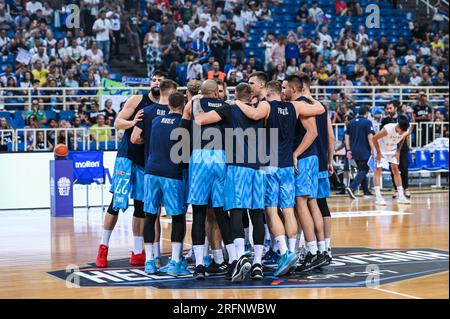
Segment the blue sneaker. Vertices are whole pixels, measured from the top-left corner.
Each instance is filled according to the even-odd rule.
[[[145,267],[144,269],[145,273],[150,274],[156,274],[157,270],[156,263],[155,265],[155,260],[149,260],[145,262]]]
[[[203,259],[203,264],[206,269],[212,262],[212,258],[209,256],[204,256]]]
[[[171,259],[165,267],[164,266],[165,270],[164,272],[168,274],[173,276],[177,276],[178,274],[178,263]]]
[[[294,253],[288,251],[280,257],[278,261],[278,267],[274,273],[275,276],[280,276],[284,275],[288,272],[289,272],[291,268],[298,260],[298,256]]]
[[[177,265],[177,275],[182,276],[186,275],[190,275],[191,273],[188,268],[186,260],[184,258],[180,260],[180,261]]]
[[[268,266],[273,266],[277,265],[278,261],[278,260],[280,257],[280,255],[272,250],[271,248],[263,257],[262,259],[263,265]]]

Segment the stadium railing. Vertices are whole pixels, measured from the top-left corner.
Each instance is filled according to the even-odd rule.
[[[102,96],[115,95],[124,95],[139,94],[150,91],[150,87],[112,87],[104,88],[100,87],[90,88],[52,88],[46,87],[34,89],[34,88],[15,88],[0,88],[0,111],[4,110],[12,112],[17,111],[26,111],[30,109],[31,104],[34,99],[42,100],[41,104],[48,110],[53,110],[57,111],[64,110],[77,109],[80,102],[84,99],[100,102]],[[403,103],[410,103],[415,102],[419,91],[423,91],[427,97],[428,100],[436,106],[443,105],[445,98],[448,97],[449,90],[449,86],[365,86],[356,85],[352,86],[313,86],[311,90],[314,97],[320,99],[327,99],[334,93],[345,93],[357,106],[366,105],[373,107],[384,105],[388,100],[396,99]],[[234,87],[229,87],[228,92],[229,96],[234,96]],[[180,87],[183,92],[187,87]]]

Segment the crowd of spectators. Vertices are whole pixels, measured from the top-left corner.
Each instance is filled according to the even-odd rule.
[[[3,101],[14,101],[21,93],[21,89],[31,89],[32,101],[24,113],[26,127],[113,127],[115,113],[109,101],[105,110],[99,111],[98,99],[89,97],[97,92],[78,89],[82,87],[99,87],[102,78],[109,78],[110,72],[109,61],[129,61],[146,66],[149,77],[157,68],[167,71],[170,77],[182,84],[192,79],[220,78],[230,87],[247,80],[253,71],[266,71],[270,79],[281,80],[294,72],[306,72],[311,76],[314,85],[326,86],[337,85],[347,87],[323,101],[330,109],[334,123],[345,123],[357,106],[352,96],[358,86],[404,85],[421,86],[448,86],[448,50],[449,38],[442,20],[442,8],[438,3],[432,20],[409,21],[412,40],[408,41],[401,37],[392,44],[386,36],[379,41],[370,41],[364,26],[353,26],[349,19],[340,31],[338,38],[330,35],[325,14],[317,2],[303,3],[290,14],[299,25],[296,30],[283,35],[277,35],[269,30],[261,36],[259,47],[263,49],[263,56],[245,55],[250,28],[260,21],[272,21],[272,9],[282,4],[283,0],[232,0],[228,1],[190,0],[90,0],[74,1],[0,0],[0,58],[26,54],[29,63],[14,60],[5,65],[0,75],[0,109]],[[74,118],[64,118],[58,122],[53,118],[46,118],[46,112],[61,109],[62,97],[58,87],[74,88],[68,92],[80,97],[66,97],[69,108],[76,111]],[[357,16],[363,14],[363,9],[357,0],[334,0],[335,16]],[[71,2],[80,7],[80,27],[72,29],[66,27]],[[445,107],[438,111],[432,101],[425,101],[431,108],[431,120],[444,121],[448,118],[448,97]],[[421,118],[414,105],[404,105],[404,111],[414,121]],[[92,140],[107,140],[112,134],[98,129],[103,133],[90,135]],[[305,35],[303,23],[312,23],[315,27],[315,36]],[[417,91],[412,91],[409,100],[420,99]],[[179,74],[180,65],[185,67],[185,73]],[[374,118],[380,117],[373,108]],[[3,129],[9,124],[0,122]],[[35,143],[40,137],[33,138]]]

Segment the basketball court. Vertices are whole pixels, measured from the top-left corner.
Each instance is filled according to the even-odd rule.
[[[132,244],[131,224],[132,208],[121,216],[110,241],[109,268],[99,269],[95,267],[95,260],[102,229],[103,215],[100,208],[76,208],[73,218],[52,218],[49,210],[24,210],[0,211],[0,279],[1,285],[0,298],[100,298],[199,299],[234,298],[283,299],[374,298],[378,299],[397,298],[417,299],[426,298],[449,298],[448,252],[449,224],[448,204],[449,198],[448,190],[443,192],[413,193],[412,206],[399,206],[388,198],[388,207],[374,207],[373,198],[363,198],[353,201],[346,197],[333,197],[330,201],[330,207],[333,213],[333,263],[328,267],[305,274],[276,278],[269,269],[265,272],[266,278],[256,283],[249,280],[239,284],[232,284],[221,277],[211,277],[201,283],[189,277],[151,276],[145,274],[142,267],[130,267],[127,260]],[[162,252],[168,254],[170,250],[170,219],[162,218]],[[190,235],[187,235],[185,250],[190,248]],[[190,222],[186,234],[190,234]]]

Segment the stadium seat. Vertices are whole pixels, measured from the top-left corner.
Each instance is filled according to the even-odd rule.
[[[413,158],[411,150],[408,154],[408,163],[409,161],[408,171],[414,172],[418,171],[422,170],[421,169],[417,167]]]
[[[417,151],[416,149],[416,165],[419,169],[424,170],[434,171],[435,170],[439,170],[439,168],[436,168],[433,164],[431,154],[429,150],[421,149],[423,150],[418,149]]]
[[[449,150],[435,150],[434,154],[435,156],[435,162],[434,167],[438,168],[439,169],[449,170]]]
[[[71,121],[73,118],[75,114],[75,111],[71,110],[61,110],[59,114],[59,120],[66,120]]]

